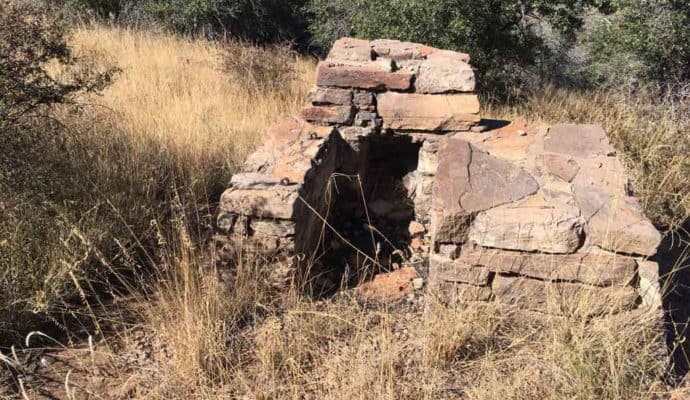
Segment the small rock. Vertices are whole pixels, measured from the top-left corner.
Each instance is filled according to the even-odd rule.
[[[422,289],[424,282],[423,278],[418,277],[418,278],[413,279],[412,283],[413,287],[415,290],[419,290]]]
[[[421,239],[417,237],[416,237],[412,239],[410,243],[410,247],[414,250],[418,250],[422,247],[423,243]]]
[[[408,231],[411,237],[414,237],[423,235],[426,231],[425,227],[420,223],[416,221],[411,221],[408,227]]]
[[[401,300],[407,297],[412,291],[411,281],[416,278],[416,270],[411,267],[404,267],[389,273],[385,273],[376,275],[373,280],[362,284],[354,289],[354,294],[362,301],[392,302]]]
[[[476,133],[480,133],[485,131],[488,130],[488,126],[484,125],[477,125],[470,128],[471,131]]]

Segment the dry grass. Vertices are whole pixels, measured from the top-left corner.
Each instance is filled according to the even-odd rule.
[[[204,219],[212,216],[212,203],[232,171],[257,144],[275,115],[295,112],[312,82],[313,62],[294,57],[295,78],[276,91],[268,91],[253,78],[223,73],[223,50],[217,44],[104,27],[89,27],[77,31],[73,40],[80,52],[93,54],[103,66],[114,64],[123,70],[112,86],[79,113],[62,112],[61,118],[75,129],[64,147],[49,147],[45,159],[61,158],[56,174],[71,174],[69,182],[61,181],[58,186],[83,185],[84,189],[70,194],[81,203],[63,210],[65,231],[56,231],[60,251],[47,252],[60,272],[66,263],[76,279],[82,269],[108,266],[111,273],[106,291],[113,291],[115,301],[105,306],[115,311],[106,318],[91,308],[71,308],[111,327],[108,335],[98,332],[95,350],[80,343],[53,353],[71,364],[45,368],[54,380],[43,385],[26,382],[24,390],[32,397],[42,390],[66,398],[255,399],[379,398],[556,399],[630,399],[667,398],[668,393],[659,380],[666,366],[654,313],[616,315],[611,312],[593,320],[584,312],[574,312],[565,317],[551,317],[485,305],[451,309],[428,298],[388,306],[357,303],[346,293],[326,301],[317,301],[292,293],[273,293],[266,283],[266,261],[238,255],[233,275],[219,281],[213,254],[203,245]],[[147,268],[156,278],[122,296],[111,277]],[[552,93],[530,106],[529,118],[562,119],[560,96]],[[656,173],[650,182],[679,184],[684,164],[673,160],[666,179]],[[619,127],[606,126],[620,141],[634,119],[622,112]],[[581,107],[579,113],[597,115],[582,98],[571,98],[567,104]],[[648,156],[652,166],[658,166],[661,150]],[[74,279],[88,291],[93,280]],[[234,48],[231,54],[266,54]],[[647,142],[639,141],[632,145],[640,153]],[[98,301],[83,296],[82,303],[90,306]],[[635,175],[641,188],[647,187],[643,176]],[[688,207],[683,194],[678,205]],[[514,110],[494,111],[506,116]],[[41,224],[55,223],[45,216]]]

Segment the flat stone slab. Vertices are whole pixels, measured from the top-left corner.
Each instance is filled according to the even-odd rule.
[[[473,92],[475,89],[475,77],[474,72],[465,59],[464,55],[460,53],[435,52],[427,56],[426,60],[419,65],[419,70],[418,75],[415,81],[415,91],[419,93],[432,93]]]
[[[477,264],[467,264],[460,260],[454,260],[439,254],[430,254],[429,259],[430,264],[429,269],[429,276],[444,281],[466,283],[476,285],[486,285],[489,283],[490,271],[486,266]]]
[[[373,60],[374,56],[373,50],[370,42],[366,40],[344,37],[335,41],[328,55],[329,59],[345,60],[350,61],[368,61]]]
[[[430,279],[428,283],[428,288],[431,294],[439,297],[441,300],[446,301],[452,304],[457,303],[479,301],[490,301],[493,296],[491,286],[480,286],[457,282],[450,282]]]
[[[326,106],[312,106],[303,108],[300,112],[300,116],[307,121],[312,122],[330,124],[348,124],[352,121],[354,110],[352,106],[348,105],[328,105]]]
[[[319,63],[317,67],[316,76],[316,86],[329,87],[354,88],[372,90],[409,90],[412,84],[413,74],[409,72],[403,71],[393,72],[389,69],[382,68],[379,64],[370,63],[350,64],[344,64],[326,60]]]
[[[377,95],[379,115],[383,118],[383,127],[398,130],[443,131],[459,131],[468,130],[472,126],[479,122],[479,104],[476,94],[449,94],[435,95],[411,93],[402,93],[387,92]]]
[[[598,125],[576,124],[560,124],[551,126],[544,143],[544,150],[548,152],[558,153],[578,157],[588,157],[598,155],[605,155],[614,151],[610,145],[608,138],[604,130]]]
[[[588,315],[625,311],[633,308],[637,299],[637,295],[632,287],[595,287],[583,284],[562,282],[549,282],[521,277],[510,277],[499,275],[494,277],[492,285],[494,295],[499,302],[514,305],[524,309],[559,314],[577,310]]]
[[[248,216],[255,216],[263,218],[270,218],[291,219],[295,214],[296,208],[295,206],[298,200],[298,194],[297,190],[283,189],[275,189],[271,190],[261,189],[228,189],[221,195],[220,204],[221,209]]]
[[[535,193],[539,187],[534,178],[525,170],[509,162],[493,156],[478,149],[466,141],[458,138],[450,138],[441,143],[438,152],[438,166],[434,183],[432,208],[437,210],[462,211],[469,213],[485,210],[496,206],[516,201]]]
[[[579,211],[576,207],[570,206],[554,207],[515,207],[511,205],[501,206],[479,213],[473,222],[469,234],[469,239],[476,244],[486,247],[533,252],[564,254],[575,252],[582,245],[584,221],[580,218]]]
[[[586,230],[589,243],[596,245],[602,248],[620,253],[647,256],[654,255],[661,241],[661,235],[644,215],[636,199],[627,197],[613,199],[592,216],[587,223]]]
[[[505,274],[517,274],[544,280],[554,280],[580,282],[601,286],[625,285],[631,283],[635,276],[637,263],[634,258],[601,251],[583,252],[562,255],[556,254],[530,253],[466,246],[462,250],[460,256],[455,262],[462,265],[483,266],[492,271]]]

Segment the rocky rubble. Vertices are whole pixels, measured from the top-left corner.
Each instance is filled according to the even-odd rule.
[[[335,43],[327,59],[318,64],[315,85],[298,117],[281,119],[268,133],[267,143],[251,155],[222,197],[218,224],[227,257],[237,250],[256,252],[270,258],[276,286],[316,281],[333,286],[370,277],[377,271],[414,266],[418,272],[415,285],[427,287],[429,294],[451,301],[494,301],[539,311],[566,312],[569,300],[591,293],[590,312],[595,313],[612,306],[621,311],[643,305],[660,307],[658,268],[652,260],[661,238],[629,191],[628,178],[600,126],[564,124],[535,127],[515,123],[494,130],[481,123],[474,76],[468,55],[408,42],[343,38]]]

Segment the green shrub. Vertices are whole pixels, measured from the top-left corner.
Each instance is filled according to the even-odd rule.
[[[594,83],[610,86],[632,85],[636,88],[649,82],[669,86],[683,85],[690,81],[690,3],[684,0],[615,0],[611,2],[612,12],[608,14],[592,13],[582,34],[582,42],[588,56],[584,69]]]
[[[0,132],[23,119],[34,114],[46,105],[68,103],[76,93],[87,91],[96,91],[106,86],[114,70],[102,74],[83,67],[79,60],[73,57],[67,43],[65,26],[61,21],[51,16],[41,7],[24,2],[0,0]],[[61,65],[66,72],[58,79],[45,68],[50,61]]]

